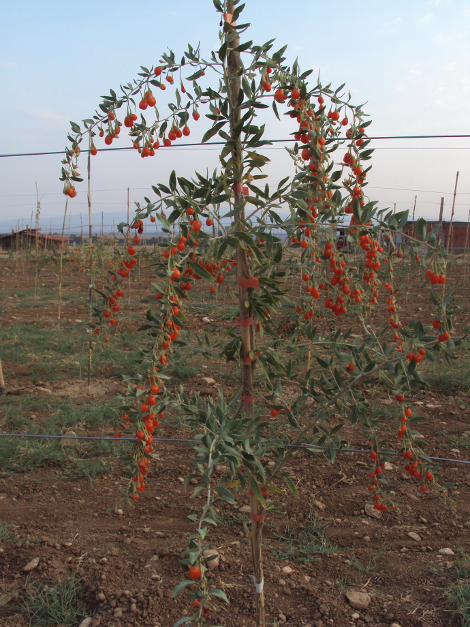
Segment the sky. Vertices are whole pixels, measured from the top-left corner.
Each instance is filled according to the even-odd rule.
[[[247,0],[243,21],[253,24],[241,41],[252,39],[257,45],[275,37],[275,50],[288,43],[286,55],[290,63],[297,57],[302,70],[313,68],[315,79],[319,71],[323,84],[346,85],[355,104],[362,104],[373,121],[368,133],[373,136],[470,134],[470,0],[356,0],[291,0]],[[157,65],[162,53],[171,48],[179,59],[188,44],[199,45],[206,59],[212,49],[218,49],[219,16],[210,0],[172,2],[135,0],[77,0],[73,3],[53,0],[0,0],[0,154],[64,150],[71,120],[78,122],[91,116],[101,100],[100,96],[136,78],[141,66]],[[411,209],[416,197],[416,216],[437,219],[441,195],[445,197],[444,218],[449,219],[457,170],[459,176],[454,219],[467,221],[470,207],[470,138],[457,139],[374,140],[373,168],[369,178],[368,195],[382,207],[397,205],[397,210]],[[189,178],[194,171],[212,171],[219,164],[216,149],[160,149],[154,158],[140,159],[134,151],[99,154],[92,161],[92,197],[95,224],[102,211],[105,227],[125,216],[128,186],[131,204],[150,194],[150,185],[167,181],[171,170]],[[36,182],[39,190],[43,227],[60,224],[65,205],[60,179],[61,155],[0,158],[0,232],[28,222],[36,206]],[[292,171],[291,161],[281,147],[265,152],[270,159],[269,180],[272,185]],[[266,116],[268,138],[286,138],[295,130],[289,120]],[[68,203],[76,229],[81,212],[85,223],[87,208],[85,182],[77,185],[78,196]],[[203,117],[191,126],[190,141],[198,142],[210,123]],[[165,109],[167,92],[155,94],[161,114]],[[86,158],[82,156],[80,173],[86,173]],[[129,138],[121,137],[117,145],[129,145]]]

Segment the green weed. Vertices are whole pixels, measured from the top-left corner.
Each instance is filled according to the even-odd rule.
[[[283,560],[295,560],[307,562],[313,562],[318,560],[318,556],[337,551],[337,546],[330,544],[325,532],[327,524],[319,520],[311,510],[308,516],[308,523],[306,527],[298,532],[293,528],[286,526],[285,531],[281,532],[275,527],[273,527],[274,536],[284,544],[285,549],[274,549],[273,552],[275,556]]]
[[[45,465],[58,465],[66,458],[66,453],[57,440],[48,440],[40,438],[36,439],[4,438],[0,438],[0,473],[4,474],[21,473],[31,472]]]
[[[3,542],[9,541],[11,539],[10,530],[9,532],[10,528],[14,525],[7,523],[0,523],[0,543]]]
[[[357,570],[363,574],[368,574],[372,572],[376,571],[380,564],[384,560],[385,554],[381,551],[369,557],[366,563],[361,563],[354,555],[348,560],[345,561],[349,566]]]
[[[69,468],[67,473],[70,478],[75,479],[88,478],[91,487],[93,487],[94,478],[100,474],[108,472],[110,469],[110,463],[102,460],[84,459],[76,459]]]
[[[458,361],[448,364],[444,361],[439,359],[436,363],[428,364],[424,378],[434,391],[440,392],[450,396],[458,390],[470,392],[470,356],[464,353]]]
[[[239,314],[239,310],[238,306],[229,306],[229,307],[222,309],[222,312],[216,317],[220,320],[234,320]]]
[[[198,366],[192,365],[185,359],[181,359],[173,364],[171,372],[177,379],[183,381],[195,376],[200,370]]]
[[[450,585],[447,590],[449,608],[458,618],[460,627],[470,627],[470,581],[458,581],[457,584]]]
[[[31,594],[26,598],[21,610],[29,617],[31,627],[55,627],[60,626],[75,627],[89,614],[82,599],[84,591],[79,579],[73,575],[69,581],[62,581],[52,587],[41,585],[33,585]]]
[[[470,448],[470,433],[466,432],[459,436],[449,434],[442,432],[438,432],[436,435],[442,438],[448,442],[441,442],[446,446],[457,448],[463,448],[467,449]]]

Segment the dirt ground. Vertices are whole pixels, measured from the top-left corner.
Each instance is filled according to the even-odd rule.
[[[469,568],[465,554],[470,556],[470,383],[464,380],[414,394],[411,404],[427,421],[419,425],[430,455],[469,463],[444,462],[440,470],[443,483],[452,483],[449,493],[456,503],[454,512],[434,494],[423,494],[403,471],[403,462],[395,458],[387,475],[395,493],[396,510],[383,513],[366,511],[369,464],[366,455],[342,453],[332,466],[321,453],[316,459],[299,450],[287,464],[301,498],[287,494],[279,500],[286,516],[266,518],[264,552],[267,625],[299,627],[366,627],[433,627],[462,625],[450,602],[449,590],[459,585],[456,568]],[[134,508],[117,507],[123,466],[116,455],[110,458],[109,471],[95,476],[92,488],[87,478],[75,479],[66,475],[61,464],[47,459],[32,472],[16,472],[0,467],[0,627],[25,627],[34,623],[20,607],[34,592],[69,580],[73,574],[81,580],[84,616],[95,616],[90,625],[104,627],[170,627],[191,610],[184,593],[172,600],[174,586],[186,577],[186,567],[178,563],[194,525],[186,518],[191,511],[190,493],[183,485],[184,477],[191,471],[190,448],[186,443],[159,442],[143,495]],[[248,517],[242,509],[248,502],[247,492],[237,495],[238,508],[219,505],[219,526],[210,531],[210,541],[220,555],[218,567],[208,571],[212,583],[226,592],[231,605],[221,602],[206,624],[230,627],[254,625],[254,590],[249,552],[242,524]],[[0,400],[0,432],[8,433],[5,399],[17,399],[25,416],[40,428],[47,423],[52,400],[68,400],[72,406],[90,406],[109,401],[123,388],[119,375],[105,367],[93,377],[92,397],[86,396],[86,375],[45,378],[27,364],[3,359],[7,390],[14,393]],[[0,314],[3,331],[25,325],[32,329],[52,329],[57,323],[56,289],[57,274],[46,269],[33,296],[34,278],[11,260],[1,261]],[[83,327],[86,314],[87,277],[66,271],[67,297],[62,308],[62,332]],[[123,298],[123,329],[137,329],[146,306],[138,301],[147,292],[145,276],[133,282],[130,307]],[[204,393],[214,395],[219,385],[228,394],[237,385],[207,360],[185,383],[190,391],[198,388],[200,376],[212,376],[216,383]],[[457,285],[456,297],[463,309],[459,324],[470,323],[469,282],[461,267],[455,266],[447,283]],[[407,317],[424,312],[428,290],[420,278],[410,277]],[[390,402],[383,389],[365,385],[360,388],[375,406],[392,416]],[[367,449],[367,438],[360,428],[345,427],[343,436],[356,449]],[[188,430],[175,422],[160,429],[160,438],[188,438]],[[367,592],[371,601],[363,610],[352,607],[346,595],[352,592]],[[191,318],[189,326],[195,333],[207,329],[202,305]],[[70,457],[80,456],[84,444],[68,442],[60,445]],[[111,435],[110,425],[100,425],[90,433]],[[27,410],[31,399],[45,399],[39,410]],[[234,305],[228,294],[219,298],[220,305]],[[230,320],[218,320],[218,330],[232,326]],[[79,436],[91,432],[79,425],[72,428]],[[37,558],[38,565],[25,573],[25,567]],[[27,297],[18,293],[29,289]]]

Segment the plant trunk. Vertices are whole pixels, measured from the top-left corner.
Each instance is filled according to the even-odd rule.
[[[89,138],[89,145],[87,170],[88,186],[88,203],[89,225],[89,317],[91,322],[92,310],[92,303],[93,287],[92,283],[93,267],[93,257],[92,234],[91,207],[91,176],[90,172],[91,168],[91,149],[92,137],[90,131]],[[90,331],[89,338],[88,371],[88,395],[91,396],[91,377],[92,355],[92,351],[93,347],[92,342],[92,335]]]
[[[233,151],[233,187],[235,196],[234,201],[235,208],[239,207],[244,201],[243,188],[242,184],[243,176],[242,146],[239,137],[235,137],[235,128],[239,123],[241,116],[238,106],[238,98],[241,87],[241,78],[238,74],[240,66],[240,54],[234,50],[240,43],[238,33],[229,44],[229,52],[227,61],[228,79],[228,94],[230,110],[230,123],[231,137],[237,141],[237,149]],[[241,356],[248,362],[242,361],[241,372],[241,379],[243,390],[243,408],[246,416],[253,416],[253,364],[248,356],[254,347],[253,323],[247,326],[243,326],[243,321],[249,320],[252,316],[252,309],[248,302],[248,288],[239,285],[238,289],[239,299],[239,307],[241,326]],[[251,277],[246,249],[239,245],[237,251],[237,275],[238,283]],[[244,208],[236,215],[236,231],[245,231],[245,210]],[[234,6],[227,9],[230,16],[233,12]]]
[[[59,282],[59,291],[58,314],[58,324],[60,324],[61,314],[62,289],[63,265],[63,258],[64,238],[64,234],[66,218],[67,214],[68,202],[68,197],[67,197],[65,206],[63,223],[62,232],[61,244],[60,257]]]
[[[6,390],[5,391],[5,386],[3,374],[2,365],[1,360],[0,363],[0,395],[5,394]]]
[[[264,516],[264,510],[255,496],[250,495],[250,513],[252,517],[251,530],[249,529],[247,524],[244,525],[252,557],[254,573],[254,583],[256,591],[256,623],[257,627],[265,627],[265,606],[264,583],[264,576],[262,556],[262,535],[264,523],[253,519],[253,517]]]
[[[251,279],[251,275],[246,248],[239,245],[237,251],[237,270],[240,322],[242,363],[241,368],[241,380],[243,392],[243,408],[245,416],[252,417],[254,413],[253,394],[253,363],[250,358],[250,354],[254,347],[254,339],[253,312],[249,300],[248,287],[239,284]],[[244,203],[243,184],[243,153],[240,139],[235,134],[235,129],[241,118],[240,110],[238,106],[238,99],[241,87],[241,77],[238,73],[240,68],[240,54],[235,50],[239,45],[240,41],[237,33],[229,43],[229,50],[227,63],[228,81],[228,95],[230,110],[230,125],[231,137],[235,140],[237,145],[232,154],[233,162],[233,187],[235,196],[234,203],[235,209]],[[252,516],[251,531],[246,524],[245,528],[252,557],[254,572],[254,581],[256,589],[256,627],[265,627],[265,606],[263,586],[262,545],[262,535],[263,523],[253,519],[263,513],[260,509],[260,504],[252,494],[250,498],[250,507]],[[236,216],[236,231],[245,231],[245,207]],[[233,15],[234,6],[230,6],[227,11],[228,15]]]

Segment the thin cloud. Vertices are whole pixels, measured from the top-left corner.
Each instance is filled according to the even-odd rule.
[[[434,14],[433,13],[429,13],[423,17],[421,21],[424,22],[428,22],[432,20],[434,16]]]
[[[17,63],[15,62],[9,61],[11,62],[5,62],[2,64],[4,68],[9,69],[13,69],[17,67]]]
[[[456,72],[458,68],[457,68],[455,60],[445,65],[441,65],[439,68],[440,71],[447,73],[452,73]]]
[[[55,112],[49,109],[41,108],[29,108],[24,108],[25,113],[31,117],[38,120],[47,121],[51,121],[63,123],[66,117]]]
[[[384,27],[389,28],[389,27],[397,25],[398,23],[402,21],[402,18],[397,18],[393,20],[384,24]]]

